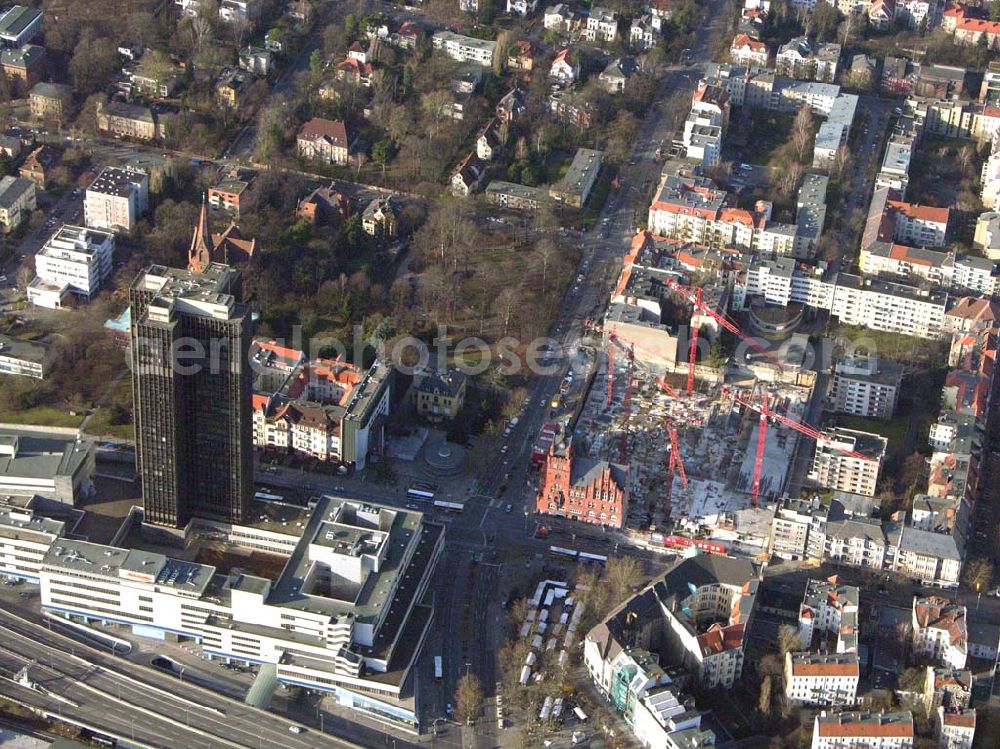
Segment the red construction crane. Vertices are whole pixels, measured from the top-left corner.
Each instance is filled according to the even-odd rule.
[[[623,464],[627,464],[628,458],[628,434],[631,411],[631,401],[632,379],[633,370],[632,365],[632,358],[630,357],[628,362],[627,375],[627,380],[623,397],[623,406],[624,414],[619,452],[619,463]]]
[[[696,313],[708,315],[719,323],[724,328],[744,341],[754,350],[775,364],[779,371],[784,372],[781,364],[770,352],[755,341],[752,337],[747,335],[733,322],[723,315],[716,312],[702,301],[702,290],[699,286],[693,288],[679,284],[672,279],[668,278],[666,284],[692,304]],[[691,329],[691,344],[689,354],[689,367],[687,392],[693,392],[697,341],[700,326],[692,324]]]
[[[739,393],[723,390],[724,394],[731,395],[736,403],[756,411],[759,415],[759,426],[754,467],[754,472],[751,491],[752,499],[752,506],[758,506],[763,461],[766,437],[766,430],[769,419],[788,427],[813,440],[818,441],[826,437],[823,433],[806,424],[789,418],[770,409],[766,391],[761,391],[761,404],[754,403],[753,398],[756,392],[756,388],[751,394],[749,399],[741,397]],[[833,445],[834,449],[847,456],[861,460],[875,462],[874,458],[862,454],[855,451]]]
[[[607,380],[606,405],[610,406],[612,402],[613,398],[614,366],[614,346],[609,344],[608,349]]]
[[[690,338],[687,385],[686,389],[689,394],[693,392],[695,381],[695,376],[698,338],[700,326],[692,323]],[[704,307],[702,299],[703,292],[701,287],[697,287],[694,302],[694,311],[695,313]]]
[[[684,488],[688,487],[688,481],[684,467],[679,445],[679,439],[677,431],[669,417],[666,417],[665,422],[670,441],[670,452],[666,480],[665,507],[665,520],[669,519],[672,509],[672,489],[675,472],[680,476]]]

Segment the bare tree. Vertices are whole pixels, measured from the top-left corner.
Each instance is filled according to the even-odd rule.
[[[508,332],[514,310],[520,300],[519,295],[515,289],[506,285],[496,298],[494,309],[498,313],[502,319],[502,335],[506,336]]]
[[[760,686],[760,691],[758,707],[760,713],[766,716],[770,716],[771,710],[772,678],[769,674],[762,679]]]
[[[455,698],[455,715],[458,722],[468,725],[472,725],[480,713],[483,696],[483,692],[478,677],[472,673],[467,673],[459,679],[456,689]]]
[[[609,586],[613,605],[622,602],[631,594],[633,586],[639,582],[642,570],[638,561],[632,556],[611,557],[607,564],[605,578]]]
[[[794,120],[792,128],[791,139],[794,148],[799,161],[802,161],[811,147],[813,142],[813,116],[809,107],[804,105],[799,110]]]
[[[798,629],[791,625],[783,625],[779,628],[778,639],[779,650],[782,656],[789,652],[801,650],[801,637]]]
[[[547,280],[549,267],[552,262],[557,256],[557,249],[554,243],[548,239],[542,239],[536,246],[534,253],[536,259],[541,269],[542,296],[546,296],[548,292]]]
[[[993,564],[985,557],[974,557],[966,563],[963,576],[965,582],[970,588],[978,593],[986,588],[990,585],[993,574]]]
[[[192,51],[195,55],[202,49],[203,45],[209,41],[212,33],[212,26],[210,21],[204,16],[200,14],[190,19],[189,28],[192,41]]]

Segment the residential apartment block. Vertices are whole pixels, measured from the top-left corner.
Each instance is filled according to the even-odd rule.
[[[0,228],[4,233],[8,233],[18,228],[36,208],[36,185],[31,181],[19,177],[5,176],[0,179]]]
[[[903,376],[903,367],[896,363],[872,355],[843,357],[835,363],[832,382],[828,401],[833,412],[874,419],[886,420],[891,419],[894,412]]]
[[[851,712],[829,713],[824,711],[815,717],[811,749],[912,749],[914,742],[913,718],[911,712],[885,712],[881,713]]]
[[[96,114],[97,126],[100,131],[135,139],[150,141],[163,136],[163,125],[159,123],[155,114],[148,108],[142,106],[116,101],[111,101],[104,105],[99,104]]]
[[[466,36],[445,30],[435,32],[432,38],[434,48],[442,50],[450,57],[460,62],[469,62],[476,63],[485,67],[492,65],[496,42]]]
[[[794,38],[779,48],[775,60],[775,67],[778,75],[796,79],[804,79],[832,83],[836,76],[841,50],[840,44],[812,42],[805,36]]]
[[[387,362],[377,362],[365,372],[347,362],[319,359],[308,361],[302,352],[282,346],[274,341],[257,340],[250,349],[250,365],[254,372],[254,392],[252,399],[253,444],[257,449],[347,465],[359,470],[364,468],[370,455],[381,455],[384,451],[384,425],[389,413],[393,369]]]
[[[44,120],[64,121],[68,116],[72,107],[72,96],[73,90],[71,86],[41,82],[34,85],[29,93],[29,110],[33,119]]]
[[[591,42],[612,42],[618,37],[618,21],[617,14],[609,8],[594,5],[590,8],[582,34],[583,38]]]
[[[976,710],[971,708],[951,710],[939,705],[935,715],[940,749],[972,749],[976,726]]]
[[[584,663],[598,690],[607,695],[611,693],[614,660],[626,647],[639,648],[681,659],[691,671],[697,683],[707,688],[717,687],[731,688],[742,673],[747,624],[753,614],[759,582],[759,572],[749,560],[711,554],[677,560],[667,572],[612,611],[610,615],[587,633],[584,643]]]
[[[799,610],[798,623],[802,651],[814,650],[834,652],[839,654],[857,652],[858,640],[860,592],[856,586],[846,585],[836,575],[825,580],[809,579]]]
[[[965,606],[937,596],[913,598],[912,615],[911,619],[913,652],[918,657],[926,657],[941,665],[955,669],[961,669],[965,667],[968,654],[968,638]]]
[[[928,290],[904,284],[841,273],[827,281],[812,268],[801,267],[790,258],[763,259],[758,257],[753,259],[745,271],[737,277],[733,295],[733,309],[745,309],[755,297],[779,306],[796,303],[827,310],[839,318],[842,323],[925,338],[936,338],[943,332],[945,314],[949,307],[948,293],[937,290]]]
[[[784,682],[786,698],[792,703],[803,705],[831,707],[849,707],[856,703],[860,669],[857,653],[797,653],[787,652],[785,658]]]
[[[841,428],[823,432],[817,443],[808,478],[820,486],[867,496],[875,496],[881,462],[885,455],[888,441],[880,435]]]
[[[138,220],[145,212],[148,206],[149,179],[146,173],[113,167],[105,167],[86,190],[84,202],[84,215],[86,225],[92,228],[115,232],[133,232]]]

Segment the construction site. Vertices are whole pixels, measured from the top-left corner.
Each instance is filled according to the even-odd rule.
[[[709,538],[717,528],[724,527],[740,511],[769,504],[782,495],[801,445],[811,450],[810,439],[819,435],[804,423],[812,393],[813,379],[764,382],[746,367],[734,362],[710,373],[695,358],[697,333],[689,343],[691,354],[687,375],[660,372],[647,364],[650,357],[637,355],[632,345],[618,339],[614,326],[590,338],[599,355],[593,380],[573,429],[576,449],[588,457],[629,466],[630,483],[626,530],[640,537],[663,534],[681,534],[694,538]],[[700,304],[700,293],[685,294],[691,304],[693,331],[702,326],[697,318],[714,318],[712,328],[729,330],[762,357],[776,358],[755,341],[749,340],[733,321]]]

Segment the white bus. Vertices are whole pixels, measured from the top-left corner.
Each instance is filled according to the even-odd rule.
[[[431,484],[416,482],[407,490],[407,498],[412,499],[429,502],[433,502],[437,488]]]
[[[461,513],[464,509],[464,503],[450,502],[440,500],[436,500],[432,503],[434,508],[448,512],[457,513]]]
[[[442,656],[434,656],[434,679],[438,682],[442,681],[443,677],[443,661]]]

